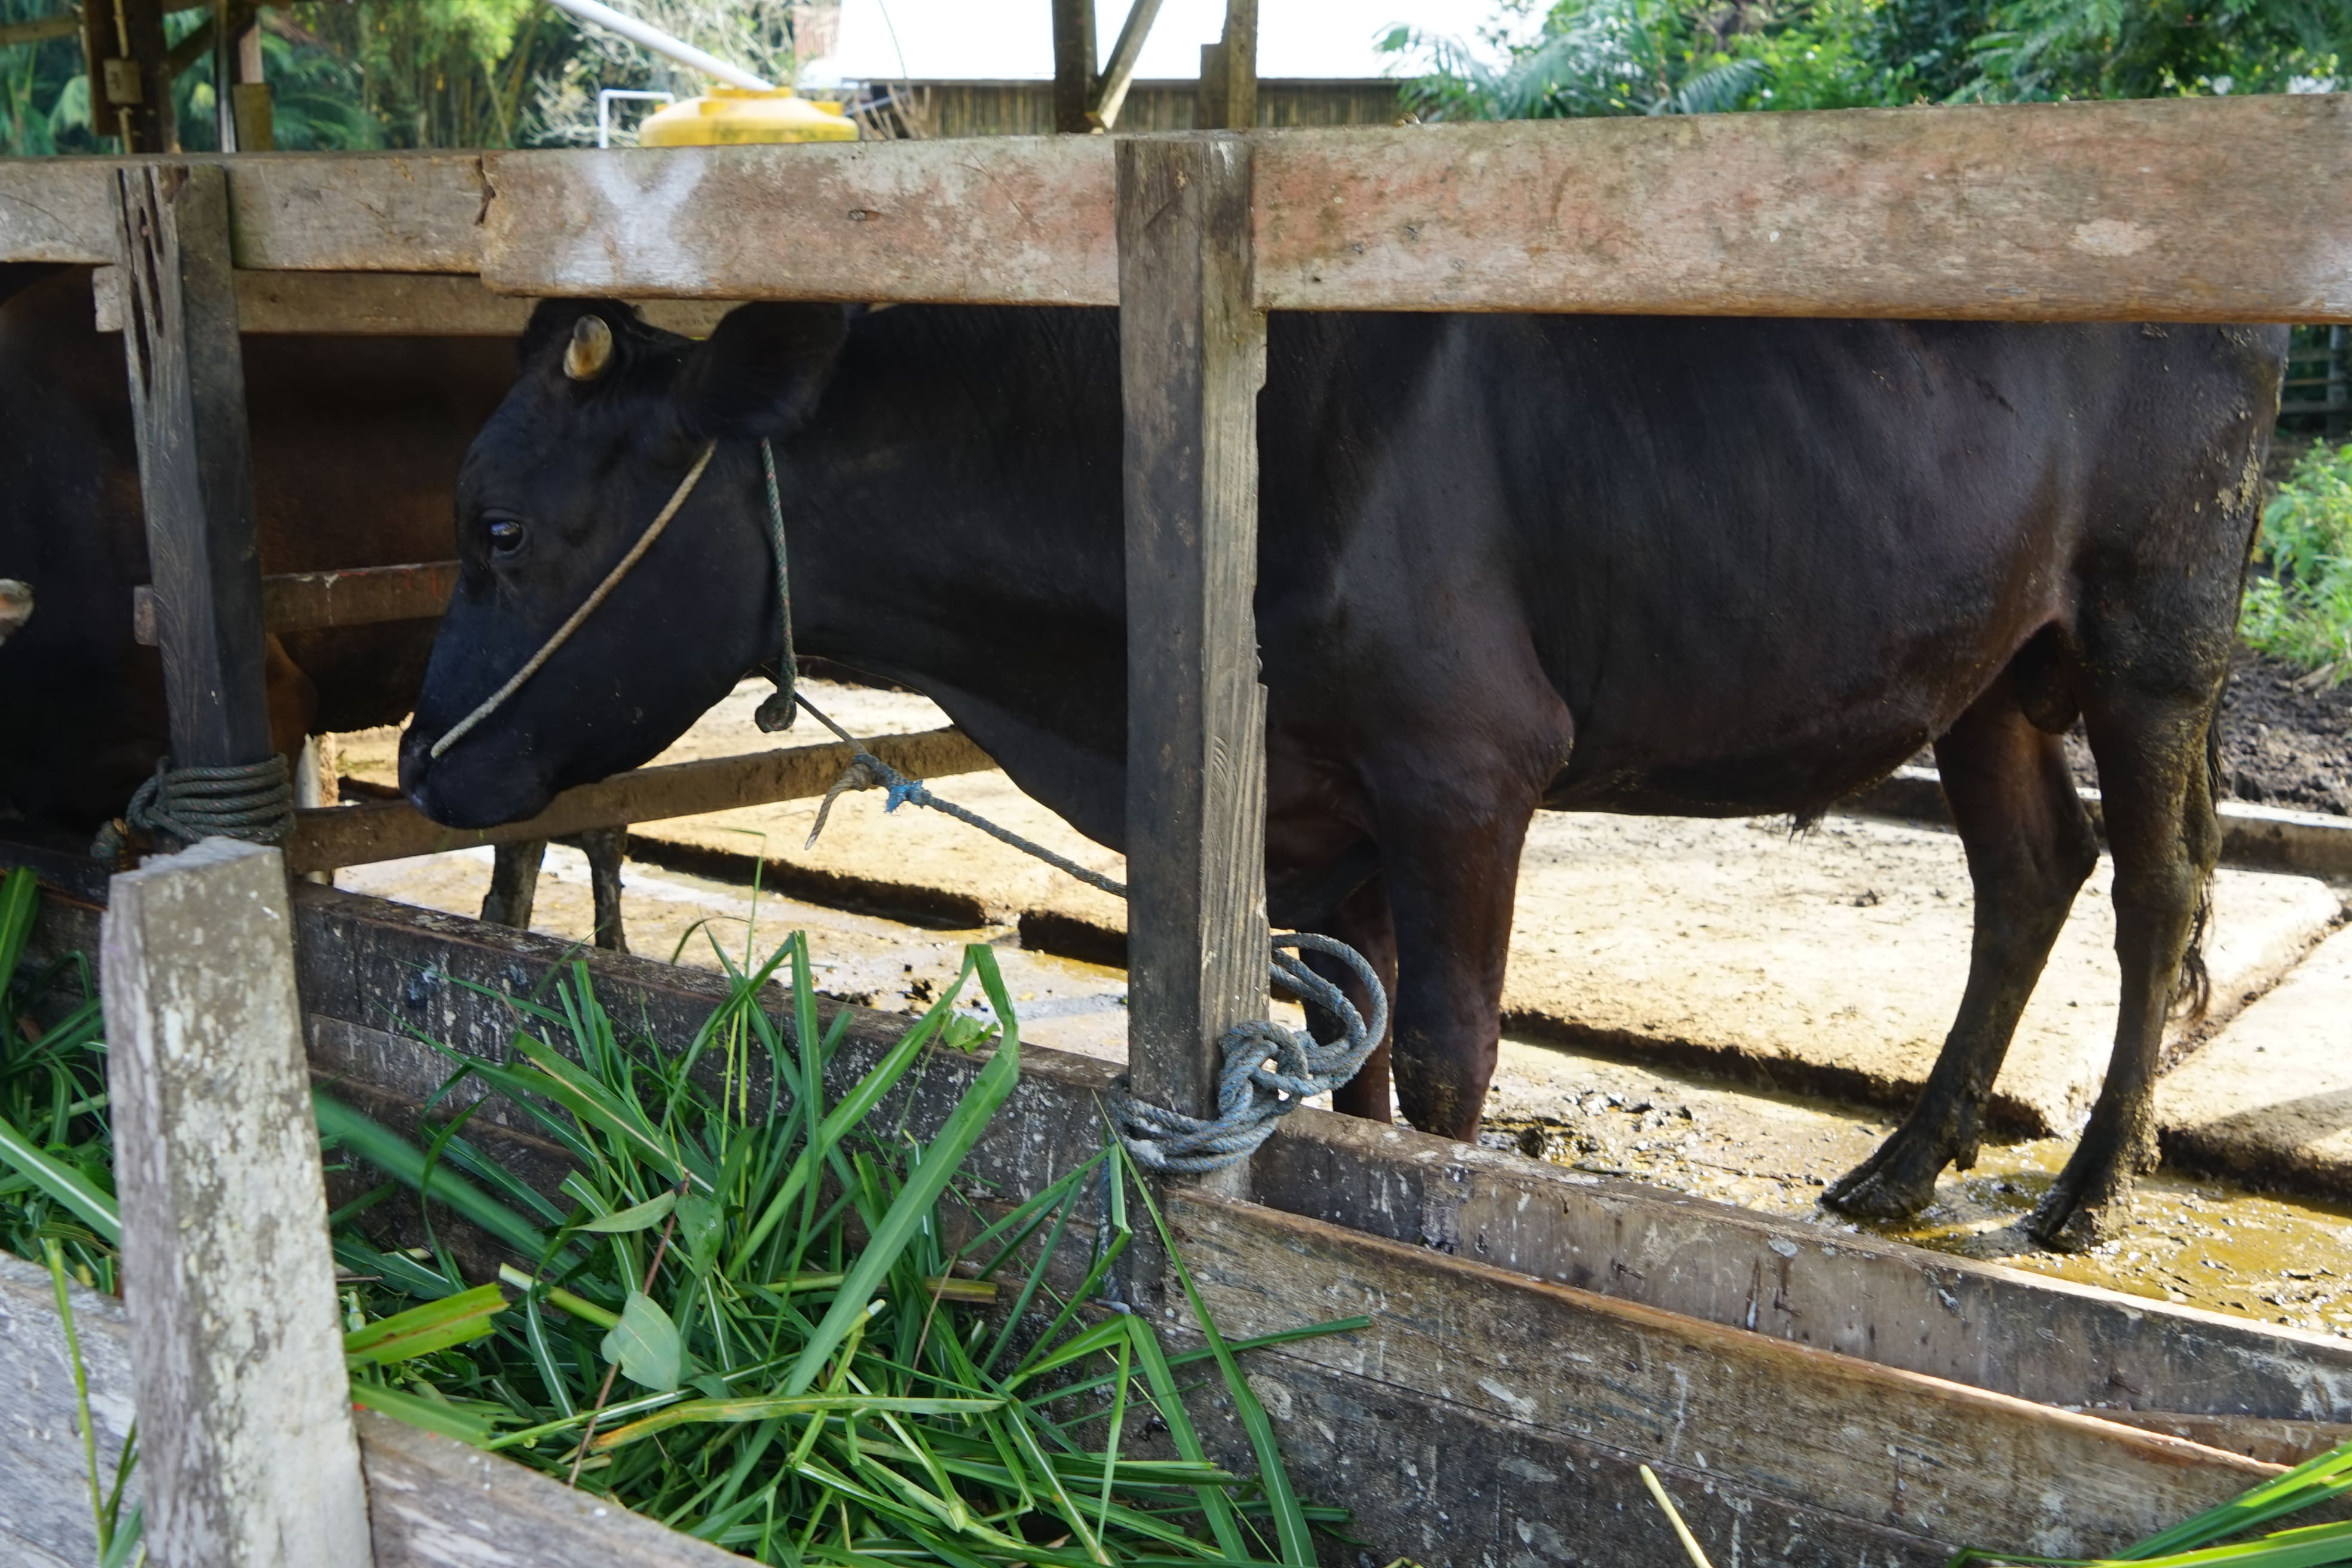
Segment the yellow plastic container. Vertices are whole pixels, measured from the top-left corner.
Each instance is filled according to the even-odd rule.
[[[646,147],[857,141],[857,126],[844,116],[841,104],[801,99],[788,89],[766,92],[717,86],[707,95],[667,105],[641,122],[639,142]]]

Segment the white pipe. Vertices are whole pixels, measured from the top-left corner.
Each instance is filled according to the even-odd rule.
[[[667,58],[739,88],[757,91],[774,91],[773,84],[593,0],[550,0],[551,4],[582,20],[600,26]]]

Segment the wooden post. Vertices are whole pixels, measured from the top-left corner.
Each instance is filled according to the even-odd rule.
[[[125,1298],[131,1319],[147,1540],[158,1568],[342,1567],[372,1563],[365,1494],[352,1427],[293,959],[292,921],[281,858],[275,849],[215,838],[112,879],[101,939]]]
[[[120,138],[124,153],[161,153],[177,150],[176,117],[173,110],[163,0],[90,0],[82,6],[82,33],[90,98],[90,122],[95,133]]]
[[[232,91],[236,148],[247,153],[275,151],[272,92],[265,73],[260,21],[257,19],[247,26],[237,40],[236,82]]]
[[[1125,421],[1125,524],[1129,626],[1128,837],[1131,1073],[1138,1097],[1197,1115],[1213,1114],[1221,1037],[1234,1022],[1265,1016],[1268,954],[1265,892],[1265,693],[1259,682],[1253,599],[1256,577],[1256,395],[1265,377],[1265,316],[1251,304],[1251,147],[1240,138],[1186,136],[1119,141],[1117,202]]]
[[[262,762],[272,751],[264,683],[265,636],[244,385],[230,246],[226,169],[216,165],[152,164],[119,169],[119,229],[126,316],[123,334],[174,763],[182,768]]]
[[[1162,0],[1130,0],[1130,9],[1111,50],[1096,89],[1090,120],[1092,127],[1107,131],[1114,127],[1132,81],[1134,70]]]
[[[1055,75],[1054,96],[1055,127],[1057,133],[1086,133],[1095,128],[1089,117],[1095,104],[1097,71],[1095,0],[1053,0]]]
[[[1256,75],[1257,0],[1228,0],[1225,26],[1219,42],[1202,47],[1202,76],[1196,97],[1195,126],[1200,129],[1250,130],[1256,124],[1257,79]]]

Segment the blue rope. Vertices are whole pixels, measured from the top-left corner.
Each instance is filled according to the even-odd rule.
[[[1387,1034],[1391,1003],[1370,963],[1352,948],[1328,936],[1294,931],[1273,936],[1269,975],[1275,986],[1339,1020],[1342,1037],[1328,1044],[1269,1020],[1247,1020],[1232,1026],[1221,1043],[1222,1062],[1215,1117],[1198,1118],[1134,1099],[1127,1074],[1117,1079],[1110,1107],[1114,1131],[1140,1167],[1171,1174],[1202,1174],[1244,1160],[1268,1139],[1280,1119],[1314,1096],[1332,1091],[1353,1078]],[[875,756],[801,694],[797,702],[856,751],[852,762],[824,796],[807,844],[814,845],[835,798],[850,790],[881,788],[887,792],[887,811],[909,803],[940,811],[1115,897],[1127,898],[1126,886],[936,795]],[[1286,951],[1322,953],[1349,969],[1373,1001],[1371,1018],[1363,1017],[1343,990]]]

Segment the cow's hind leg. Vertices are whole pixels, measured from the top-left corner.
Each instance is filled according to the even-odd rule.
[[[2096,862],[2097,844],[2069,773],[2060,738],[2035,726],[2021,708],[2016,679],[2005,674],[1937,744],[1937,758],[1947,797],[1966,851],[1974,891],[1974,931],[1969,978],[1959,1009],[1927,1082],[1903,1124],[1871,1158],[1831,1187],[1823,1202],[1849,1215],[1908,1218],[1932,1200],[1936,1180],[1948,1163],[1969,1169],[1978,1152],[1983,1108],[2027,1001],[2077,891]]]
[[[2187,998],[2202,1006],[2203,971],[2197,943],[2207,916],[2221,835],[2214,805],[2213,728],[2227,652],[2211,659],[2203,689],[2138,690],[2121,683],[2085,697],[2085,725],[2099,771],[2105,828],[2115,864],[2114,902],[2121,994],[2114,1051],[2101,1092],[2074,1153],[2025,1227],[2037,1241],[2059,1250],[2078,1250],[2100,1240],[2113,1213],[2128,1201],[2137,1175],[2158,1163],[2153,1091],[2166,1022],[2175,1004]]]

